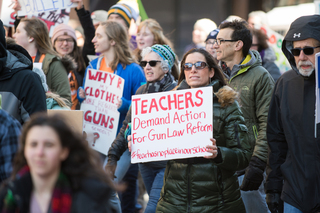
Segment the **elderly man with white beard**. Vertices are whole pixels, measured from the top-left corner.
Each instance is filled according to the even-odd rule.
[[[293,70],[285,72],[278,80],[275,86],[272,97],[269,110],[267,132],[267,137],[269,148],[266,185],[267,201],[268,206],[271,212],[298,213],[320,212],[320,125],[315,125],[315,104],[316,100],[315,89],[316,84],[315,77],[315,54],[320,52],[320,15],[313,15],[311,16],[303,16],[295,20],[291,25],[282,45],[282,50],[290,63]],[[317,134],[315,138],[315,129]]]

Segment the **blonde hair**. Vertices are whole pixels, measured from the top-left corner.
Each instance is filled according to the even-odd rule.
[[[128,37],[127,33],[124,27],[118,23],[113,21],[108,21],[104,22],[101,22],[100,25],[101,26],[105,28],[105,32],[109,40],[113,40],[115,43],[114,47],[115,51],[114,54],[115,54],[114,59],[110,64],[110,66],[114,71],[117,67],[118,63],[121,63],[125,69],[126,65],[128,65],[136,62],[134,58],[132,57],[129,46]]]
[[[143,21],[142,21],[138,27],[137,32],[138,34],[143,28],[147,28],[150,30],[154,37],[154,44],[162,44],[160,45],[166,44],[170,46],[173,51],[174,51],[172,42],[163,34],[163,30],[159,23],[156,20],[152,19],[147,19]],[[134,51],[135,58],[139,61],[141,61],[142,60],[141,55],[142,50],[141,50],[138,48],[137,47]]]
[[[24,18],[19,22],[21,23],[25,23],[24,29],[26,30],[28,36],[33,37],[36,47],[40,54],[47,54],[47,53],[58,56],[58,55],[53,49],[51,41],[49,37],[49,33],[48,28],[44,21],[40,20],[39,18],[33,17],[31,18]]]
[[[65,98],[60,97],[58,94],[50,92],[47,92],[46,94],[46,98],[51,98],[55,100],[59,105],[61,108],[65,108],[69,109],[71,108],[67,105],[71,105],[70,101]]]

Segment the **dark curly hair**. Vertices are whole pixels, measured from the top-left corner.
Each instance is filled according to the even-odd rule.
[[[252,29],[251,31],[253,36],[256,36],[257,40],[258,50],[258,52],[262,52],[260,51],[267,49],[269,47],[267,42],[268,38],[268,37],[264,31],[260,29],[259,30],[257,29]]]
[[[252,44],[252,35],[248,27],[248,23],[246,21],[240,20],[235,20],[231,22],[223,22],[219,27],[221,31],[221,29],[230,28],[234,30],[231,36],[231,39],[234,40],[241,40],[243,43],[242,52],[244,57],[247,55]]]
[[[30,120],[24,125],[20,138],[20,143],[19,149],[14,159],[12,178],[13,180],[16,176],[20,169],[24,167],[27,163],[24,153],[26,143],[26,139],[29,132],[33,127],[38,126],[47,126],[52,128],[56,133],[59,137],[62,147],[69,149],[69,154],[67,158],[61,164],[61,169],[64,174],[68,177],[73,188],[77,189],[80,185],[81,180],[85,177],[89,177],[93,178],[98,179],[106,183],[112,187],[113,185],[110,178],[107,173],[102,170],[102,163],[98,155],[90,148],[84,138],[80,134],[75,132],[67,123],[63,117],[59,115],[48,115],[45,113],[37,113],[32,115]]]

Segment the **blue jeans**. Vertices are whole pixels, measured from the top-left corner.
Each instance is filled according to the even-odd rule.
[[[114,180],[115,183],[119,183],[123,178],[128,170],[131,164],[131,155],[129,151],[127,149],[120,158],[118,162],[117,161],[117,166],[115,171],[115,175],[116,177]],[[111,194],[110,203],[112,205],[113,209],[116,209],[117,213],[121,213],[121,206],[119,198],[118,198],[116,193]],[[103,168],[106,166],[108,159],[109,158],[105,158]]]
[[[157,168],[151,167],[146,164],[140,162],[139,167],[147,192],[149,196],[149,200],[148,202],[144,213],[155,213],[156,209],[157,203],[160,197],[160,193],[163,185],[163,180],[164,176],[165,168]]]
[[[295,207],[285,202],[284,203],[284,213],[304,213]]]
[[[264,191],[264,187],[266,175],[265,171],[264,173],[264,179],[258,190],[248,191],[244,191],[240,190],[241,192],[241,196],[245,206],[246,210],[247,213],[270,213],[266,203],[266,195]],[[238,177],[239,185],[240,186],[241,186],[244,176],[244,175]]]

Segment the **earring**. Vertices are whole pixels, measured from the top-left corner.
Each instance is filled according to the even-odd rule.
[[[29,42],[32,42],[33,40],[34,39],[29,39]]]

